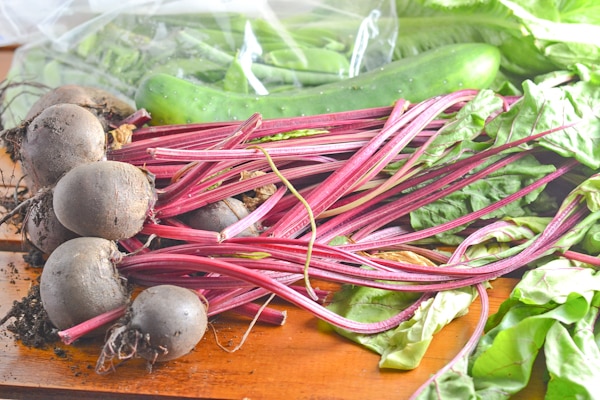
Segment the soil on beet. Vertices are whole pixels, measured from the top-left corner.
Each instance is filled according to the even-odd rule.
[[[58,331],[50,322],[41,302],[38,284],[34,284],[30,288],[27,295],[19,301],[14,301],[11,310],[0,321],[0,326],[6,325],[6,329],[14,334],[15,339],[23,343],[25,346],[44,349],[56,342],[59,341]]]

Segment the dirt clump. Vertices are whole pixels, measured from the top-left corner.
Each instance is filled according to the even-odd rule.
[[[14,334],[15,339],[21,341],[25,346],[44,349],[50,345],[60,340],[57,329],[50,322],[41,301],[38,284],[34,284],[30,288],[27,295],[19,301],[14,301],[12,307],[9,311],[0,321],[0,326],[6,324],[6,329]]]

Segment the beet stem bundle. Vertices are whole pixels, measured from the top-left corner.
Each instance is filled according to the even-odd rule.
[[[306,294],[288,288],[292,281],[281,283],[273,273],[317,278],[341,283],[432,294],[438,291],[478,284],[509,270],[508,263],[518,269],[551,245],[545,236],[524,252],[484,267],[469,268],[460,260],[470,243],[477,242],[477,230],[451,258],[440,257],[429,249],[434,258],[450,262],[437,268],[374,258],[372,253],[432,238],[441,233],[480,221],[482,217],[558,179],[577,165],[577,161],[568,161],[551,173],[499,201],[456,219],[421,231],[396,227],[392,224],[414,211],[482,179],[521,159],[543,153],[539,148],[510,153],[514,149],[572,125],[568,124],[506,143],[436,166],[428,167],[420,164],[420,158],[453,121],[453,117],[479,94],[473,90],[463,90],[414,104],[400,101],[393,107],[265,121],[256,114],[242,122],[143,127],[134,132],[133,142],[109,153],[109,158],[147,166],[164,172],[157,184],[158,199],[153,220],[147,221],[141,233],[185,242],[168,248],[142,252],[124,259],[119,270],[131,279],[149,285],[162,279],[200,290],[208,299],[213,291],[237,285],[243,294],[261,287],[344,328],[364,332],[390,328],[389,324],[365,326],[329,316],[326,308],[303,296],[314,297],[306,279]],[[177,222],[187,212],[230,196],[241,196],[265,184],[279,185],[278,190],[246,218],[220,232],[202,231]],[[521,98],[497,96],[502,100],[498,109],[490,114],[490,119],[509,111]],[[237,238],[237,234],[251,224],[259,224],[263,230],[259,237]],[[247,180],[235,179],[244,170],[259,171],[263,174]],[[392,173],[384,171],[393,162],[401,162],[401,167]],[[351,239],[340,245],[327,244],[341,236]],[[289,191],[290,186],[307,201],[305,205]],[[211,304],[220,309],[218,298],[225,298],[219,293]],[[479,140],[488,141],[484,126]],[[268,141],[272,135],[283,138]],[[555,222],[564,227],[565,221]]]

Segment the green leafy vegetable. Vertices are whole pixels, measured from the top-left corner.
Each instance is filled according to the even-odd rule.
[[[429,147],[422,159],[430,165],[439,165],[543,132],[552,132],[525,145],[511,148],[504,153],[538,150],[535,156],[529,155],[462,189],[451,193],[411,213],[411,223],[416,232],[451,221],[476,209],[488,206],[551,172],[564,159],[571,158],[579,161],[582,165],[555,188],[545,187],[488,215],[499,222],[471,229],[474,237],[460,258],[451,260],[475,269],[513,258],[527,251],[543,237],[549,238],[557,227],[556,222],[579,213],[578,222],[555,239],[551,246],[541,248],[535,258],[524,262],[530,268],[497,313],[489,318],[485,332],[476,350],[469,358],[460,360],[417,395],[418,398],[444,399],[465,398],[506,399],[523,389],[529,383],[536,360],[543,354],[550,380],[546,398],[564,398],[570,391],[584,398],[593,398],[599,369],[590,371],[586,365],[598,365],[600,352],[594,329],[600,285],[600,273],[584,262],[560,256],[574,248],[597,249],[598,221],[600,217],[600,176],[594,173],[600,165],[597,142],[600,129],[598,98],[600,91],[592,69],[583,68],[575,73],[581,80],[556,87],[549,86],[547,81],[524,81],[524,95],[505,112],[494,114],[493,99],[483,93],[457,114],[456,131],[451,123],[441,135],[447,134],[448,146]],[[422,336],[406,331],[407,326],[418,327],[417,332],[435,331],[433,319],[424,329],[420,309],[411,320],[403,323],[405,328],[384,333],[370,339],[349,335],[352,339],[382,354],[381,366],[406,369],[427,343]],[[347,305],[369,295],[347,286],[343,299]],[[438,236],[437,240],[461,246],[466,234],[458,229],[453,236]],[[446,306],[449,314],[436,317],[441,326],[460,314],[451,306]],[[333,307],[346,313],[352,313],[334,302]],[[389,167],[392,173],[402,166],[401,162]]]
[[[600,375],[599,369],[592,367],[600,362],[600,352],[594,332],[600,298],[600,272],[584,264],[561,257],[542,259],[527,272],[515,287],[509,298],[502,303],[497,313],[489,317],[485,334],[480,340],[476,351],[469,357],[469,361],[463,360],[436,380],[436,392],[442,396],[433,395],[433,385],[426,386],[417,398],[451,398],[457,395],[457,389],[470,391],[477,398],[506,399],[523,389],[529,381],[535,361],[542,352],[550,379],[546,395],[548,399],[563,398],[568,393],[574,393],[585,398],[593,398]],[[563,251],[578,244],[585,236],[586,232],[597,224],[600,217],[598,209],[599,177],[594,174],[566,197],[559,211],[578,201],[586,204],[591,213],[557,242],[555,246]],[[534,231],[544,231],[542,220],[531,225]]]
[[[478,93],[476,97],[466,105],[453,117],[452,122],[444,126],[441,132],[428,147],[425,153],[419,158],[419,162],[427,166],[431,166],[462,158],[461,155],[479,151],[488,146],[486,143],[474,143],[474,140],[480,136],[488,119],[500,108],[502,101],[492,90],[483,90]]]
[[[418,367],[428,348],[435,334],[454,319],[468,312],[469,307],[477,294],[471,286],[463,289],[444,291],[422,303],[410,320],[400,323],[397,328],[375,335],[368,335],[353,333],[336,327],[332,328],[340,334],[381,355],[379,364],[380,368],[388,368],[408,370]],[[334,298],[328,308],[338,314],[350,319],[362,322],[373,322],[385,319],[397,314],[415,301],[419,295],[414,293],[401,292],[361,287],[345,286],[335,294]]]
[[[577,63],[592,65],[600,63],[600,22],[597,2],[585,0],[567,2],[557,1],[531,1],[485,0],[481,1],[463,0],[398,0],[396,3],[399,22],[398,38],[394,53],[396,58],[420,52],[429,47],[458,42],[477,42],[482,41],[496,45],[500,48],[503,54],[503,67],[508,74],[519,77],[517,81],[547,72],[568,68]]]
[[[411,213],[411,224],[415,230],[419,230],[438,225],[483,208],[506,197],[556,169],[551,165],[543,165],[533,157],[527,156],[489,175],[485,179],[479,180],[458,191],[450,193],[441,199],[421,207]],[[485,218],[504,217],[517,217],[527,215],[527,205],[534,201],[542,190],[538,189],[518,201],[510,203],[492,213],[488,214]],[[452,239],[447,233],[442,237],[438,237],[442,242],[450,244],[458,244],[463,239],[459,238]]]
[[[570,397],[593,398],[597,390],[595,384],[600,377],[600,353],[594,333],[600,305],[600,292],[596,292],[591,302],[591,306],[585,316],[574,324],[573,328],[560,324],[554,324],[548,332],[545,343],[546,363],[550,377],[548,388],[549,398],[561,398]]]
[[[578,82],[567,86],[555,88],[545,88],[530,81],[525,81],[523,85],[524,91],[523,99],[508,112],[496,118],[487,125],[487,133],[496,140],[498,144],[551,129],[556,126],[573,125],[568,128],[548,135],[539,140],[539,144],[555,152],[564,157],[573,157],[585,165],[595,169],[600,168],[600,149],[596,144],[600,137],[600,121],[597,117],[600,109],[600,92],[597,85],[590,82]]]
[[[577,266],[568,260],[558,258],[526,273],[509,298],[501,306],[499,312],[489,319],[487,329],[469,363],[464,359],[448,372],[437,380],[436,388],[429,386],[419,395],[419,399],[440,399],[463,398],[463,393],[471,393],[472,398],[507,399],[524,388],[529,381],[536,358],[543,351],[550,378],[546,398],[559,399],[575,394],[584,398],[593,398],[600,375],[600,369],[596,368],[600,356],[593,332],[593,325],[598,313],[598,306],[600,299],[600,275],[592,269]]]

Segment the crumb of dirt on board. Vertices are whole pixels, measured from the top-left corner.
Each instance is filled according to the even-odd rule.
[[[41,302],[38,284],[33,284],[30,288],[27,295],[19,301],[14,301],[12,306],[8,313],[0,320],[0,326],[6,325],[6,329],[14,334],[15,339],[21,341],[25,346],[30,347],[44,349],[53,343],[59,341],[58,331],[50,322]]]
[[[9,279],[9,283],[14,285],[18,279],[20,279],[19,273],[18,269],[14,263],[10,262],[5,266],[7,267],[0,267],[0,272],[4,272],[8,277]]]

